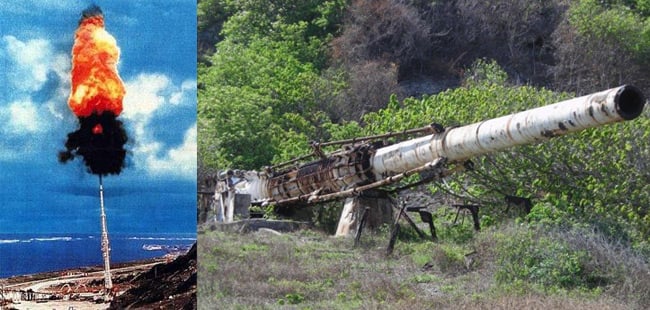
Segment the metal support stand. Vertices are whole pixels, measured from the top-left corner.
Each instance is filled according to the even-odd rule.
[[[102,175],[99,175],[99,185],[100,201],[101,223],[102,229],[101,240],[101,244],[102,252],[104,263],[104,284],[106,292],[106,295],[110,295],[113,286],[111,277],[110,266],[110,250],[107,227],[105,210],[104,206],[103,185]]]
[[[392,232],[390,237],[389,244],[387,248],[387,255],[391,255],[400,229],[401,229],[399,222],[400,218],[404,218],[408,222],[418,235],[421,238],[425,240],[428,239],[435,242],[437,238],[433,221],[431,213],[420,208],[414,208],[414,210],[410,210],[411,208],[406,208],[406,200],[401,200],[398,214],[395,220]],[[423,222],[428,223],[431,231],[431,238],[428,238],[424,232],[418,228],[416,224],[407,213],[407,211],[418,211]]]
[[[366,221],[367,221],[368,213],[370,212],[370,208],[368,207],[366,207],[363,212],[355,237],[354,247],[356,247],[359,245],[360,241],[361,234]]]
[[[418,212],[422,221],[426,223],[428,223],[430,230],[432,241],[437,241],[437,236],[435,227],[433,222],[433,218],[432,214],[428,211],[424,210],[419,210]]]
[[[456,224],[457,220],[462,209],[466,209],[469,210],[472,216],[475,231],[480,231],[479,210],[480,205],[466,205],[454,204],[453,207],[457,208],[457,213],[453,223]],[[464,218],[463,216],[463,220],[464,222]]]
[[[386,255],[388,256],[392,254],[398,235],[401,228],[399,222],[399,220],[402,215],[405,211],[406,205],[404,204],[403,203],[394,222],[392,231],[391,232],[389,243],[386,250]]]

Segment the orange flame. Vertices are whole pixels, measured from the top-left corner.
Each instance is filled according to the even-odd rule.
[[[72,52],[72,89],[68,100],[68,104],[73,113],[79,117],[87,117],[94,113],[99,115],[106,111],[110,111],[117,117],[122,111],[122,102],[125,92],[124,85],[117,72],[117,67],[120,51],[113,36],[104,29],[104,20],[101,14],[86,16],[81,20],[75,35],[75,40]]]

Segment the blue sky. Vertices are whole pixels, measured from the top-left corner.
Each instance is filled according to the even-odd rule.
[[[196,232],[196,0],[143,1],[95,1],[49,0],[13,1],[0,1],[0,233],[42,232],[47,233],[90,233],[99,231],[98,176],[87,173],[79,158],[65,164],[57,162],[57,154],[63,147],[67,134],[77,128],[79,122],[66,105],[70,89],[70,53],[81,12],[92,3],[99,5],[104,13],[106,30],[115,37],[121,50],[121,57],[118,69],[127,90],[120,119],[124,122],[130,140],[127,144],[127,166],[120,175],[104,177],[105,199],[109,232]]]

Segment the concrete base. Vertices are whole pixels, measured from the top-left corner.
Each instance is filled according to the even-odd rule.
[[[371,231],[379,229],[384,223],[391,223],[393,216],[393,207],[392,209],[393,200],[385,193],[381,191],[370,191],[357,197],[347,198],[344,205],[335,235],[339,237],[354,236],[358,228],[364,211],[367,207],[369,208],[364,230],[370,229]]]

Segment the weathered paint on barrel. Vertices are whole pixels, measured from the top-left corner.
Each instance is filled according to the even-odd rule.
[[[378,149],[370,161],[372,169],[378,179],[403,172],[423,165],[443,156],[450,162],[460,162],[479,155],[500,151],[514,146],[539,143],[554,137],[602,125],[636,118],[642,113],[646,100],[643,94],[634,86],[622,86],[616,88],[505,116],[447,130],[443,133],[434,134],[399,143]]]

